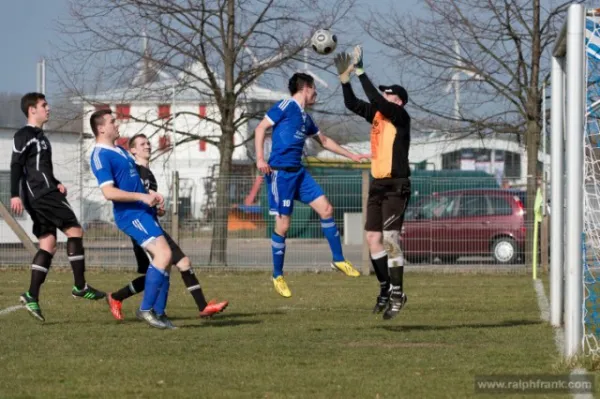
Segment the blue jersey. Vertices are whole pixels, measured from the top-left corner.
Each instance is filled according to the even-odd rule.
[[[131,192],[146,193],[144,184],[139,175],[134,158],[123,148],[119,146],[113,147],[100,144],[96,144],[91,157],[91,169],[97,180],[100,187],[108,184],[112,184],[117,188],[124,191]],[[154,214],[152,208],[140,201],[135,202],[113,202],[115,222],[134,220],[144,213]]]
[[[300,167],[301,163],[304,145],[307,137],[313,136],[319,133],[319,129],[312,119],[294,99],[290,98],[278,102],[267,112],[266,117],[273,123],[272,144],[271,151],[268,164],[272,167]]]

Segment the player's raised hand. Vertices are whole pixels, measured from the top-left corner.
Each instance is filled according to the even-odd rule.
[[[360,75],[365,72],[364,71],[363,66],[363,51],[362,46],[358,45],[354,48],[352,56],[352,62],[356,71],[356,75]]]
[[[270,167],[266,161],[262,160],[258,160],[257,163],[257,167],[263,174],[267,174],[271,173],[271,171]]]
[[[340,80],[343,84],[349,82],[351,73],[354,69],[354,66],[352,58],[349,54],[345,53],[338,53],[334,59],[334,63],[337,69]]]
[[[10,201],[11,208],[12,212],[19,216],[22,214],[24,208],[23,207],[22,201],[20,197],[12,197]]]

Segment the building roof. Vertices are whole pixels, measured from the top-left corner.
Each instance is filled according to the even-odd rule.
[[[205,83],[207,75],[202,65],[198,62],[191,65],[186,73],[182,72],[175,78],[156,70],[152,64],[146,60],[137,64],[139,69],[131,87],[118,88],[86,96],[85,101],[101,103],[116,103],[120,102],[133,103],[151,103],[164,102],[168,103],[172,101],[172,87],[176,88],[175,98],[177,102],[214,102],[212,91]],[[275,91],[255,84],[248,87],[244,92],[244,96],[247,102],[262,101],[276,101],[289,96],[286,92]],[[218,87],[224,88],[225,84],[221,78],[217,78]],[[75,99],[74,102],[81,103],[81,99]],[[191,80],[196,76],[198,80]]]

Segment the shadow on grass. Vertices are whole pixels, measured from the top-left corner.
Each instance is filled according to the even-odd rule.
[[[231,313],[226,312],[219,314],[215,315],[212,320],[232,319],[241,318],[249,318],[259,316],[283,315],[287,313],[280,311],[268,311],[270,312],[265,312]],[[171,321],[181,320],[179,321],[190,320],[195,320],[199,319],[197,316],[184,316],[182,317],[170,317]],[[209,319],[200,319],[202,320],[211,320]]]
[[[505,321],[494,323],[478,323],[466,324],[444,325],[383,325],[372,327],[375,328],[382,329],[394,332],[419,331],[439,331],[443,330],[466,329],[500,328],[542,324],[544,322],[537,320],[505,320]]]
[[[177,326],[180,328],[195,328],[218,327],[232,327],[246,325],[253,325],[260,324],[264,321],[260,320],[237,320],[217,319],[207,320],[201,324],[193,324]]]

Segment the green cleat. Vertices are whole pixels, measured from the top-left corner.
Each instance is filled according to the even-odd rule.
[[[105,298],[106,294],[104,292],[97,290],[90,286],[86,284],[82,290],[78,290],[75,286],[72,290],[72,294],[74,298],[82,298],[92,300],[97,300]]]
[[[41,322],[45,322],[45,319],[42,313],[37,299],[33,297],[27,292],[20,296],[20,302],[30,314],[32,316]]]

